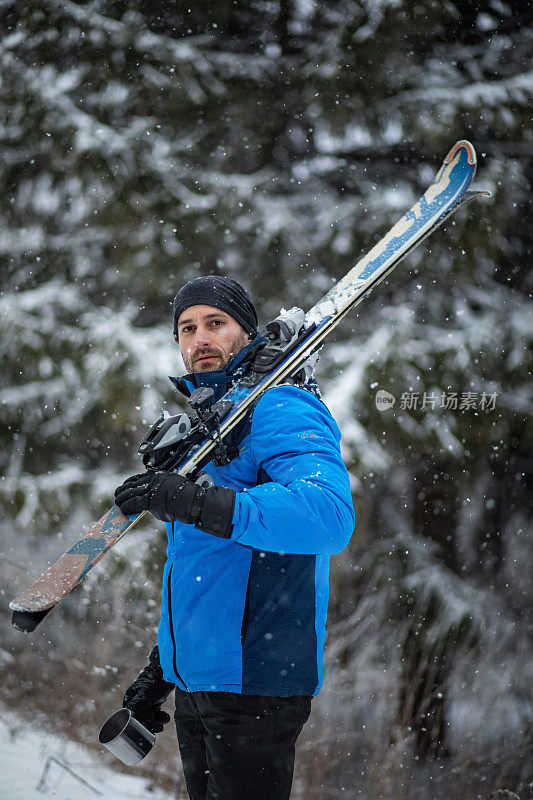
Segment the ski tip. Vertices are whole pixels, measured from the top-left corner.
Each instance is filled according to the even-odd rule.
[[[25,633],[32,632],[44,618],[48,614],[50,609],[44,610],[46,611],[37,612],[14,610],[12,617],[12,625],[15,629]]]
[[[486,198],[491,198],[493,193],[489,190],[472,190],[466,192],[460,202],[460,204],[466,203],[473,199]]]
[[[460,149],[465,149],[469,166],[475,166],[477,162],[476,154],[474,146],[467,140],[460,140],[451,149],[444,160],[445,165],[446,164],[450,163]]]

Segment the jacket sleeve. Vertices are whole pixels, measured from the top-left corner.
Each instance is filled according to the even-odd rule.
[[[237,493],[231,539],[241,544],[265,551],[298,554],[331,554],[340,552],[348,543],[353,531],[355,519],[348,474],[340,455],[340,431],[325,405],[308,391],[292,386],[281,386],[269,390],[260,400],[253,414],[251,433],[251,454],[258,471],[262,468],[272,481]]]

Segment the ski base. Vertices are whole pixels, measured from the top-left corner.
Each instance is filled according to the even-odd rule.
[[[78,541],[40,576],[35,582],[9,604],[13,614],[12,621],[13,627],[23,632],[31,632],[57,604],[60,600],[72,591],[92,568],[143,515],[137,515],[131,519],[123,514],[117,506],[113,506],[91,529],[88,534]]]

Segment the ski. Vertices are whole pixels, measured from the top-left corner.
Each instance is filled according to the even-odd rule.
[[[259,352],[249,374],[235,384],[218,403],[205,412],[206,389],[197,389],[190,401],[193,413],[158,419],[139,449],[147,468],[171,469],[194,479],[216,453],[224,455],[224,438],[242,421],[252,405],[269,388],[284,383],[298,372],[321,346],[326,337],[404,258],[460,208],[475,198],[490,196],[490,192],[468,190],[475,176],[477,163],[474,147],[467,140],[461,140],[450,150],[435,178],[424,194],[378,243],[306,314],[283,315],[266,327],[264,333],[268,340],[266,347]],[[93,567],[147,512],[128,518],[114,505],[100,520],[34,583],[10,603],[13,627],[24,632],[32,632],[64,596],[70,593]]]

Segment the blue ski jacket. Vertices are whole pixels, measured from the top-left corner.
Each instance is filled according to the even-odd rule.
[[[329,589],[329,557],[345,548],[354,529],[354,515],[348,475],[340,454],[340,430],[325,406],[311,391],[292,385],[284,385],[268,390],[257,403],[239,446],[239,455],[227,465],[217,467],[211,462],[205,468],[215,483],[237,491],[231,537],[225,540],[180,522],[165,523],[168,537],[167,561],[164,568],[161,617],[158,635],[160,658],[165,679],[186,691],[221,691],[272,696],[316,695],[322,686],[322,663]]]

